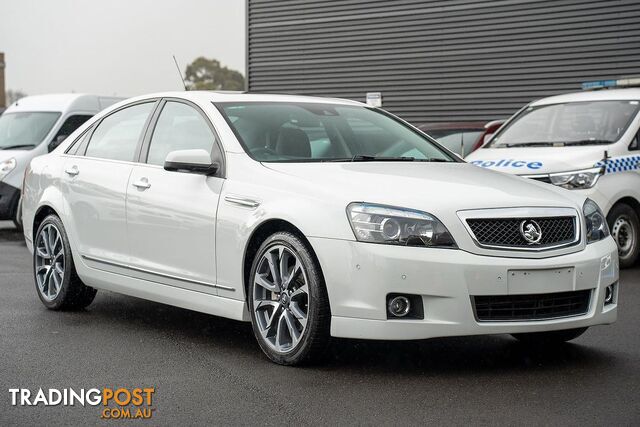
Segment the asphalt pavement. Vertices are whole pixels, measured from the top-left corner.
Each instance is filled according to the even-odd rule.
[[[462,337],[410,342],[377,342],[334,340],[326,365],[292,369],[275,365],[264,357],[254,339],[250,325],[103,291],[88,309],[80,312],[54,312],[46,310],[36,295],[31,272],[31,259],[21,237],[8,223],[0,222],[0,425],[55,425],[135,423],[142,421],[102,420],[99,408],[91,406],[11,406],[9,388],[47,388],[155,387],[151,425],[319,424],[398,425],[438,424],[581,425],[640,425],[640,268],[621,272],[619,321],[611,326],[594,327],[572,343],[553,349],[529,349],[508,336]]]

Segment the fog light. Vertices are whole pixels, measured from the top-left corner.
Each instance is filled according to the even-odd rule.
[[[607,286],[605,290],[605,295],[604,304],[606,305],[611,304],[614,302],[614,298],[615,292],[614,293],[615,287],[614,289],[615,283],[611,285]]]
[[[409,312],[411,308],[410,302],[408,298],[404,296],[397,296],[389,300],[388,306],[388,310],[391,315],[395,317],[402,317],[406,316]]]

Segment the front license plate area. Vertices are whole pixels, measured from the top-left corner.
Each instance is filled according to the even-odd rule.
[[[574,290],[575,282],[575,271],[574,267],[566,267],[564,268],[538,270],[509,270],[507,283],[509,294],[528,294],[545,293],[562,292]]]

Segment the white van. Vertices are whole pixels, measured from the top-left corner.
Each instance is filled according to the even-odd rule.
[[[618,244],[621,267],[630,267],[640,259],[640,115],[640,88],[615,89],[587,91],[550,97],[532,102],[518,112],[480,149],[470,154],[466,160],[478,166],[518,175],[579,192],[595,201],[606,214],[611,232]],[[592,82],[582,86],[589,89],[625,85],[629,84],[630,80]]]
[[[77,128],[99,111],[123,99],[119,98],[79,94],[57,94],[51,95],[33,96],[22,98],[8,107],[0,117],[0,220],[13,220],[17,227],[21,227],[20,195],[24,173],[26,168],[34,157],[50,152]]]

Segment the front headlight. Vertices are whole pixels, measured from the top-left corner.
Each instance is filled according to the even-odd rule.
[[[13,158],[12,158],[7,160],[0,162],[0,181],[10,173],[16,167],[17,163],[15,159]]]
[[[457,247],[453,238],[447,229],[439,220],[429,213],[409,209],[365,203],[350,203],[347,208],[347,214],[357,241],[407,246],[439,247],[452,248]]]
[[[610,235],[609,229],[604,215],[598,205],[592,199],[587,199],[583,206],[583,213],[585,218],[587,243],[592,243],[603,239]]]
[[[552,184],[568,189],[585,189],[592,188],[596,183],[598,179],[602,174],[602,168],[598,167],[589,169],[560,173],[550,175],[550,179]]]

